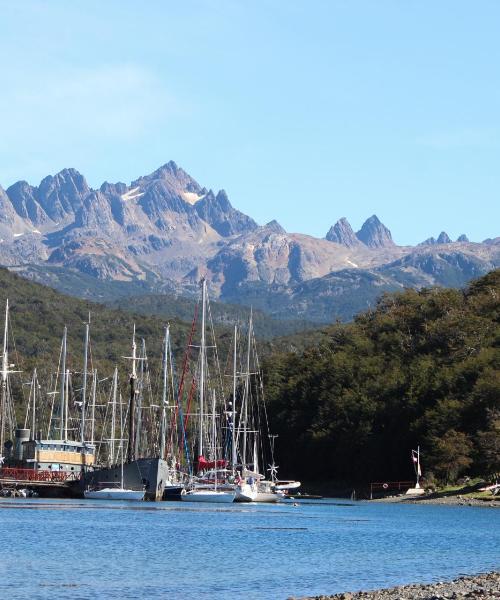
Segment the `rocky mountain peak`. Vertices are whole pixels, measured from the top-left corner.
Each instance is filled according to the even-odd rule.
[[[249,232],[255,230],[258,226],[253,219],[233,208],[225,191],[221,189],[215,196],[211,189],[204,196],[204,197],[195,203],[194,207],[199,217],[209,224],[222,236],[227,237],[236,234]]]
[[[428,238],[419,244],[417,245],[422,246],[431,246],[436,244],[437,243],[436,238],[432,237]]]
[[[439,235],[437,239],[433,237],[431,237],[420,243],[419,246],[431,246],[435,245],[452,243],[452,241],[446,232],[442,231]],[[467,242],[469,241],[466,235],[462,234],[457,240],[457,242]]]
[[[215,199],[217,204],[220,206],[221,210],[226,211],[224,212],[230,211],[232,207],[229,201],[226,191],[222,189],[217,194]]]
[[[360,244],[360,242],[347,219],[343,217],[330,228],[325,237],[329,241],[337,243],[348,247],[352,247]]]
[[[83,176],[76,169],[70,168],[61,171],[54,176],[50,175],[43,179],[38,188],[36,195],[39,203],[50,218],[55,221],[60,221],[77,212],[82,205],[84,198],[89,194],[91,190]]]
[[[376,215],[373,215],[364,222],[360,230],[356,233],[356,237],[367,246],[371,248],[377,248],[390,246],[394,246],[394,244],[390,230],[384,225],[381,222]]]
[[[7,189],[7,194],[18,215],[22,218],[28,220],[35,226],[40,226],[50,221],[48,216],[39,203],[37,199],[37,189],[29,184],[25,181],[18,181]]]
[[[277,220],[272,220],[263,227],[267,230],[274,233],[283,235],[286,234],[286,231],[280,224]]]
[[[26,223],[17,213],[9,197],[3,188],[0,185],[0,235],[3,241],[4,236],[11,237],[25,232],[27,228]]]
[[[106,181],[101,185],[100,190],[101,192],[107,195],[114,196],[120,196],[126,193],[128,189],[126,183],[120,182],[113,184]]]
[[[38,189],[40,194],[43,194],[47,191],[51,191],[55,189],[63,191],[68,194],[72,192],[81,195],[86,195],[90,190],[90,189],[83,175],[73,168],[65,168],[53,176],[49,175],[42,180]]]
[[[132,188],[136,187],[147,188],[149,184],[159,180],[165,182],[171,192],[175,192],[180,196],[186,192],[195,193],[201,195],[202,189],[196,181],[173,161],[169,161],[149,175],[143,176],[131,183]]]
[[[446,232],[442,231],[438,237],[436,241],[437,244],[447,244],[452,242],[451,238],[450,238]]]

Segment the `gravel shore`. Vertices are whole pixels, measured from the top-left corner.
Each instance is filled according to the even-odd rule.
[[[406,502],[411,502],[421,504],[453,505],[464,506],[471,506],[500,508],[500,499],[496,500],[485,500],[456,496],[451,496],[449,497],[425,497],[413,499],[407,499]]]
[[[429,584],[414,584],[372,591],[348,592],[328,596],[324,595],[312,597],[308,600],[355,600],[359,599],[370,600],[437,600],[452,599],[456,600],[487,599],[500,599],[500,572],[492,572],[469,577],[461,577],[452,581]]]
[[[500,498],[496,499],[477,499],[459,495],[441,496],[434,495],[418,496],[408,496],[404,495],[392,496],[371,500],[371,502],[378,503],[396,503],[425,504],[442,505],[487,507],[494,508],[500,508]]]

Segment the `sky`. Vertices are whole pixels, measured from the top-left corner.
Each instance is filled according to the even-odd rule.
[[[34,184],[66,167],[77,168],[94,188],[105,180],[129,182],[173,159],[206,188],[226,190],[233,205],[263,224],[276,218],[286,230],[322,237],[337,219],[346,216],[355,230],[374,212],[391,230],[397,244],[415,244],[444,230],[454,239],[463,232],[474,242],[500,235],[500,65],[500,2],[457,0],[302,0],[162,0],[145,2],[122,0],[0,0],[2,31],[0,38],[0,184],[5,188],[21,178]]]

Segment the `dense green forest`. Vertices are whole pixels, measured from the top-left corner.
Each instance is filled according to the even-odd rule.
[[[337,324],[306,337],[306,345],[298,338],[281,341],[282,348],[291,347],[295,351],[277,350],[264,363],[270,422],[279,436],[277,447],[281,473],[308,481],[332,481],[361,482],[410,479],[414,476],[409,454],[412,448],[421,447],[424,476],[429,480],[451,481],[463,474],[495,475],[500,472],[500,274],[497,270],[472,283],[465,290],[439,289],[410,290],[382,296],[375,309],[361,314],[351,324]]]

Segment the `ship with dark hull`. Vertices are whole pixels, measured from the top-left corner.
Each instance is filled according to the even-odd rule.
[[[133,490],[145,489],[145,499],[156,501],[162,499],[166,482],[169,476],[169,467],[167,461],[157,457],[158,458],[141,458],[123,464],[123,487]],[[84,489],[100,489],[104,487],[112,487],[121,483],[121,464],[110,467],[99,468],[85,472],[81,483],[81,487],[82,494]]]
[[[168,462],[162,457],[165,453],[166,422],[167,418],[166,409],[168,403],[166,399],[167,381],[164,382],[164,392],[159,416],[160,430],[155,430],[157,422],[154,417],[148,423],[142,414],[157,415],[157,407],[146,404],[145,391],[147,387],[147,359],[144,340],[142,346],[142,352],[138,354],[134,329],[132,340],[132,355],[126,358],[131,360],[132,367],[129,381],[130,387],[130,395],[128,405],[128,422],[126,427],[124,421],[120,416],[120,438],[116,438],[116,429],[113,423],[108,444],[108,465],[87,470],[82,476],[82,491],[114,487],[119,484],[124,488],[132,490],[145,490],[145,500],[159,501],[163,499],[166,485],[180,495],[182,488],[172,487],[172,469]],[[169,350],[169,332],[168,327],[166,331],[164,366],[164,373],[167,373],[166,361]],[[111,450],[111,445],[119,441],[118,457]],[[116,370],[115,372],[115,392],[112,414],[115,415],[116,401]],[[113,461],[119,457],[121,461]],[[120,402],[120,415],[122,403]]]

